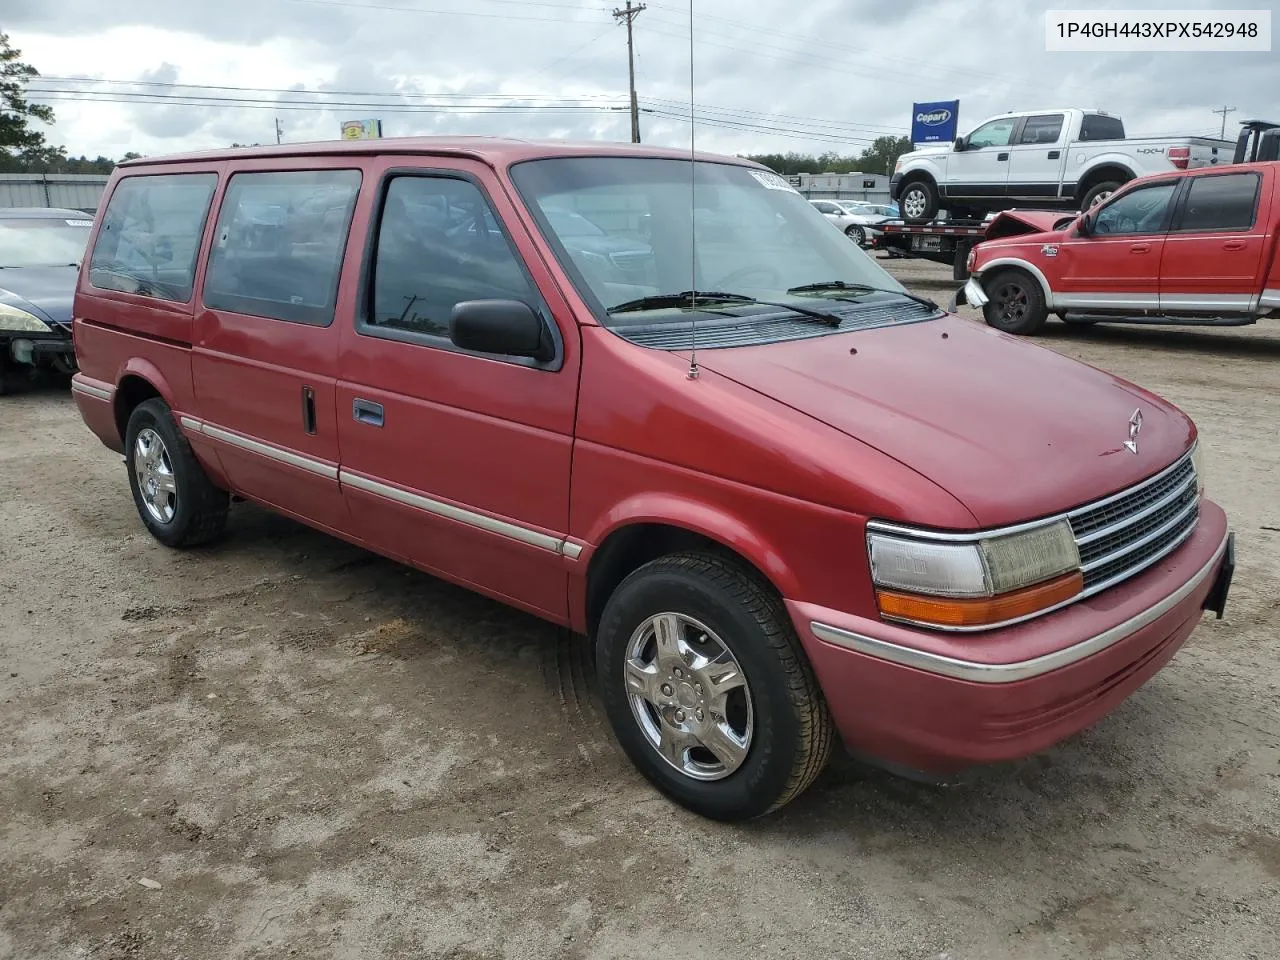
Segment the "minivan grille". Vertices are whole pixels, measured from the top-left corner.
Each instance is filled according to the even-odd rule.
[[[1199,518],[1199,499],[1194,462],[1189,454],[1165,471],[1121,493],[1070,512],[1068,517],[1081,557],[1085,593],[1095,593],[1131,577],[1157,562],[1189,537]]]

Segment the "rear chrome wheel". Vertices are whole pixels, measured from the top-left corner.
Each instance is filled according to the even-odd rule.
[[[178,493],[171,458],[163,440],[154,429],[148,427],[140,430],[133,444],[132,464],[144,507],[153,519],[161,523],[171,523],[177,511]]]

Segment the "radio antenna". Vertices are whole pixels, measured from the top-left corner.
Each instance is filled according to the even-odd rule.
[[[696,145],[695,136],[696,128],[694,82],[694,0],[689,0],[689,86],[690,108],[690,172],[691,202],[690,219],[691,229],[690,264],[691,272],[690,297],[691,348],[688,378],[695,381],[698,377],[696,320],[697,312],[696,202]]]

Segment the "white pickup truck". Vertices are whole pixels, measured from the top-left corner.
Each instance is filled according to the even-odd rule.
[[[980,218],[986,213],[1030,204],[1042,208],[1081,210],[1089,208],[1128,180],[1167,169],[1185,169],[1232,161],[1235,141],[1196,137],[1126,139],[1121,119],[1101,111],[1063,109],[1009,113],[990,118],[952,144],[918,149],[903,155],[897,162],[889,190],[908,223],[933,221],[941,206],[953,220]]]

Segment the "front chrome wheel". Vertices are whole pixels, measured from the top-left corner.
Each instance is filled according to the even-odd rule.
[[[139,491],[145,508],[154,520],[166,524],[172,521],[177,511],[178,500],[176,479],[170,454],[162,438],[154,429],[148,427],[139,431],[134,444],[132,460]]]
[[[646,619],[633,633],[628,644],[625,662],[625,681],[632,713],[649,745],[662,759],[686,776],[699,781],[715,781],[729,776],[743,764],[751,747],[754,728],[752,697],[744,672],[727,644],[707,626],[681,613],[663,612]]]

